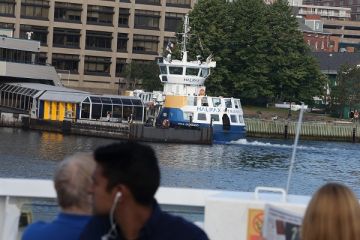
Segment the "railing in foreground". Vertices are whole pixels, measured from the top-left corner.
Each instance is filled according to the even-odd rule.
[[[203,227],[211,240],[243,240],[248,239],[259,234],[259,230],[255,225],[255,218],[262,217],[265,204],[269,203],[275,206],[288,210],[302,214],[310,197],[302,196],[286,195],[284,191],[279,191],[279,189],[269,188],[257,188],[255,192],[240,192],[196,189],[174,188],[161,187],[156,194],[156,198],[160,204],[165,209],[181,209],[186,212],[197,214],[201,213],[204,217],[199,225]],[[22,206],[34,199],[55,199],[56,195],[51,180],[15,179],[0,178],[0,240],[14,240],[20,238],[19,227],[19,222]],[[256,216],[251,213],[257,212]]]

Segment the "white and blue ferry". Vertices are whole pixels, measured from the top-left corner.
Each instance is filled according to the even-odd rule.
[[[216,62],[212,60],[210,55],[204,62],[199,59],[195,61],[188,61],[187,56],[186,45],[188,40],[189,26],[189,20],[186,14],[184,22],[184,33],[182,33],[182,60],[171,59],[171,54],[170,43],[167,49],[169,53],[166,57],[160,57],[156,59],[160,69],[160,79],[164,86],[163,92],[165,100],[156,120],[157,126],[168,127],[203,128],[212,126],[213,130],[213,138],[214,142],[228,142],[244,138],[246,131],[240,99],[223,97],[212,97],[206,95],[204,83],[206,79],[210,74],[210,69],[216,67]]]

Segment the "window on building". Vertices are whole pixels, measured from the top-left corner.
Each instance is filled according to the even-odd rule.
[[[98,50],[102,50],[111,51],[112,33],[108,32],[88,31],[86,31],[86,49]]]
[[[160,0],[135,0],[136,4],[142,4],[157,5],[161,5],[161,4]]]
[[[49,6],[49,1],[45,0],[22,0],[21,3],[21,17],[26,18],[33,18],[43,20],[48,20]]]
[[[80,60],[78,55],[62,54],[53,54],[52,57],[52,65],[58,70],[66,70],[71,72],[69,73],[78,73],[78,68],[79,62]]]
[[[4,48],[0,48],[0,60],[11,62],[26,63],[33,63],[32,60],[32,56],[34,53],[29,51],[25,51],[21,50]]]
[[[87,22],[88,24],[103,25],[107,25],[111,26],[114,24],[112,23],[114,11],[112,7],[98,6],[92,5],[88,5],[87,16]]]
[[[191,8],[191,0],[166,0],[166,6],[178,7],[185,8]]]
[[[104,57],[86,56],[85,55],[85,60],[84,73],[90,75],[99,75],[110,76],[110,72],[111,58]]]
[[[125,70],[126,64],[126,59],[118,58],[116,60],[116,77],[118,77],[122,76]]]
[[[176,13],[169,13],[168,11],[165,15],[165,29],[166,31],[177,32],[181,26],[184,16],[184,14]]]
[[[135,10],[135,17],[134,24],[134,28],[149,29],[159,29],[160,13],[161,12],[142,10]]]
[[[133,53],[134,53],[155,54],[156,55],[158,51],[158,44],[159,40],[157,39],[160,37],[156,36],[144,35],[137,35],[135,34],[133,38]]]
[[[74,48],[80,48],[80,39],[81,33],[80,35],[80,30],[72,29],[66,29],[58,28],[54,28],[53,39],[53,46],[55,47]]]
[[[120,8],[119,10],[119,14],[118,25],[120,27],[128,27],[129,21],[129,15],[130,17],[129,9],[124,8]]]
[[[46,65],[47,63],[47,53],[45,52],[40,52],[39,54],[38,52],[37,59],[37,63],[39,64]]]
[[[55,21],[68,22],[81,23],[81,19],[82,5],[78,4],[69,3],[61,2],[55,2],[55,6],[54,19]]]
[[[14,24],[10,23],[8,23],[0,22],[0,28],[3,29],[9,29],[14,30]]]
[[[28,34],[26,33],[31,33],[32,31],[31,38],[33,40],[41,41],[40,42],[42,46],[47,46],[47,39],[48,31],[47,27],[38,26],[24,25],[20,25],[20,38],[27,39],[28,39]]]
[[[128,34],[126,33],[118,33],[117,46],[117,51],[120,52],[127,52],[127,46],[128,38]]]
[[[0,15],[2,16],[6,16],[11,17],[15,16],[15,4],[16,4],[15,0],[2,0],[0,3]]]

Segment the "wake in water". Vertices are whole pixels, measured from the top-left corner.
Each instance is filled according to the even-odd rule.
[[[282,148],[291,149],[293,146],[293,144],[289,145],[290,144],[279,144],[267,142],[253,141],[249,141],[246,139],[238,139],[240,140],[232,141],[228,144],[238,145],[257,146],[269,147],[278,148]],[[298,144],[297,149],[301,149],[316,150],[319,148],[313,147],[311,147],[299,145]]]

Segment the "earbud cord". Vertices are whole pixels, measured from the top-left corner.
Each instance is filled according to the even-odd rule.
[[[115,239],[118,235],[116,227],[116,223],[114,219],[114,214],[117,204],[119,200],[119,197],[117,197],[114,202],[111,208],[110,214],[109,215],[109,219],[111,224],[111,228],[109,230],[107,234],[102,237],[102,240],[106,240],[111,238],[112,240],[113,238]]]

